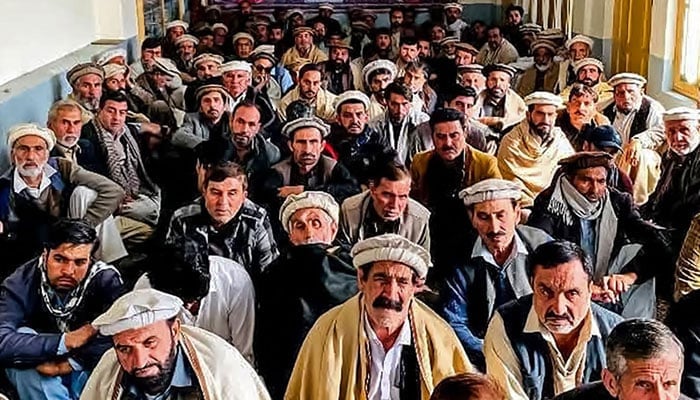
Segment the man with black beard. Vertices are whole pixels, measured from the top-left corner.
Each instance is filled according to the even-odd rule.
[[[326,90],[333,94],[338,95],[349,90],[360,90],[363,88],[362,81],[362,73],[360,65],[350,62],[350,54],[352,47],[348,40],[335,40],[328,43],[329,55],[329,60],[323,63],[323,80],[325,83]]]
[[[262,277],[258,297],[260,305],[256,329],[256,360],[268,388],[275,399],[282,398],[298,352],[309,329],[320,315],[345,301],[357,292],[355,268],[343,258],[339,247],[330,247],[338,232],[339,206],[331,195],[318,191],[307,191],[302,193],[289,195],[280,209],[281,223],[291,245],[284,253],[267,268]]]
[[[146,398],[187,399],[269,399],[266,389],[250,365],[235,348],[214,334],[199,328],[183,325],[178,316],[184,304],[179,298],[153,289],[141,289],[130,292],[118,299],[109,310],[93,321],[92,326],[105,336],[112,336],[114,349],[108,351],[92,373],[81,398],[89,400],[101,400],[108,398],[125,400]]]
[[[201,86],[197,89],[196,96],[199,106],[199,112],[188,113],[185,117],[183,125],[173,134],[171,141],[173,145],[183,148],[194,149],[197,145],[203,141],[211,139],[222,139],[229,136],[229,113],[224,110],[227,105],[228,96],[225,88],[222,85],[212,84]]]
[[[365,90],[370,96],[370,100],[367,112],[370,120],[377,118],[384,114],[386,107],[386,101],[384,97],[384,91],[389,84],[392,83],[397,75],[397,69],[395,64],[388,60],[376,60],[366,65],[362,71],[365,86]]]

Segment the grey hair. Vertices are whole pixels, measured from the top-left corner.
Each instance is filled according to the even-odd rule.
[[[618,380],[626,372],[628,360],[647,360],[669,354],[676,354],[682,361],[684,349],[683,345],[668,327],[659,321],[646,319],[631,319],[620,323],[611,332],[606,343],[606,352],[607,368]]]
[[[80,104],[74,100],[68,99],[65,99],[54,102],[49,110],[47,120],[47,125],[53,121],[57,118],[59,111],[70,110],[78,110],[81,114],[81,119],[83,123],[86,123],[85,117],[82,112],[83,110]]]

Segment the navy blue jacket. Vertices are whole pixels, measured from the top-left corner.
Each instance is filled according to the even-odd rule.
[[[87,370],[92,370],[105,352],[112,346],[111,338],[98,335],[81,347],[63,356],[56,356],[61,336],[54,318],[45,307],[40,291],[40,272],[37,258],[21,266],[5,280],[0,288],[0,365],[4,367],[21,368],[31,368],[41,363],[71,357]],[[74,312],[69,324],[69,329],[74,330],[92,321],[108,309],[117,298],[123,294],[122,280],[117,270],[107,269],[95,276],[85,291],[84,299]],[[39,335],[18,333],[19,327],[27,327],[37,331]]]

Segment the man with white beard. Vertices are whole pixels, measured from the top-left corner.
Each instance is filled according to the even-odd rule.
[[[553,58],[556,53],[556,45],[550,41],[544,40],[538,40],[533,44],[531,49],[534,61],[534,65],[529,68],[524,72],[517,85],[516,90],[520,96],[526,96],[535,91],[544,91],[553,92],[556,85],[559,72],[559,64],[553,62]]]
[[[3,266],[9,270],[35,256],[45,241],[49,226],[59,218],[64,217],[85,219],[93,228],[104,222],[117,209],[124,195],[123,190],[115,183],[104,177],[86,170],[66,159],[48,157],[55,144],[55,137],[51,130],[32,124],[20,124],[10,128],[7,145],[13,167],[0,177],[0,252],[3,256]],[[89,195],[90,188],[95,198],[89,205],[85,206],[85,197]],[[81,203],[83,210],[79,210]]]
[[[92,118],[99,108],[99,103],[102,93],[102,85],[104,78],[104,71],[102,67],[94,63],[83,63],[75,66],[67,72],[66,77],[72,88],[72,93],[68,94],[68,99],[74,100],[80,104],[83,109],[86,119]]]

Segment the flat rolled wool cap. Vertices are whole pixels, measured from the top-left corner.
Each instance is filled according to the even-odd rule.
[[[70,69],[67,73],[67,79],[71,85],[71,86],[75,86],[76,82],[82,77],[87,75],[92,74],[98,75],[101,79],[104,79],[104,69],[99,65],[95,63],[83,63],[77,65]]]
[[[289,233],[289,223],[294,213],[300,210],[312,208],[320,209],[327,213],[337,225],[339,222],[339,213],[340,207],[333,197],[328,193],[320,191],[306,191],[296,195],[291,195],[287,197],[280,208],[279,217],[285,231]]]
[[[252,74],[252,67],[250,63],[243,61],[237,60],[233,60],[235,61],[230,61],[221,65],[220,70],[222,74],[233,71],[245,71]]]
[[[565,45],[567,49],[570,49],[573,44],[578,43],[582,43],[588,45],[589,48],[592,49],[594,44],[593,40],[589,37],[584,35],[577,35],[567,41]]]
[[[464,73],[468,72],[473,73],[483,73],[483,66],[480,64],[468,64],[466,65],[462,65],[457,67],[458,69],[458,73]]]
[[[397,74],[397,68],[395,64],[391,61],[383,59],[375,60],[376,61],[371,62],[364,67],[362,72],[365,83],[368,83],[369,76],[375,71],[381,69],[385,69],[389,71],[391,76],[390,81],[394,80]]]
[[[103,67],[104,71],[104,76],[105,80],[111,78],[120,74],[126,75],[127,69],[127,67],[122,65],[116,64],[108,64]]]
[[[563,102],[560,96],[554,95],[552,92],[538,91],[530,94],[523,99],[527,107],[534,105],[552,105],[558,108],[563,107]]]
[[[479,182],[459,192],[459,197],[463,199],[465,205],[468,206],[490,200],[498,200],[505,199],[519,201],[522,197],[522,189],[514,182],[502,179],[491,178]]]
[[[498,72],[503,72],[507,74],[512,78],[516,73],[516,69],[509,65],[503,64],[492,64],[485,66],[482,70],[483,74],[487,77],[493,72],[500,71]]]
[[[359,242],[351,249],[351,255],[353,258],[353,265],[357,268],[367,264],[382,261],[391,261],[403,264],[414,270],[421,279],[426,277],[429,269],[432,265],[429,252],[420,246],[399,235],[393,234],[383,234]]]
[[[127,55],[126,49],[121,48],[115,48],[102,53],[95,59],[95,63],[100,64],[98,65],[105,66],[108,62],[117,57],[123,57],[126,61]]]
[[[367,95],[360,91],[354,90],[349,90],[344,92],[337,96],[334,102],[333,106],[337,113],[341,105],[349,101],[354,101],[362,103],[366,110],[368,109],[370,104],[370,100]]]
[[[611,86],[614,87],[621,84],[635,84],[641,87],[645,85],[648,81],[642,76],[634,73],[624,72],[623,73],[619,73],[609,78],[607,83]]]
[[[457,8],[461,13],[463,9],[463,6],[460,4],[455,2],[449,2],[451,3],[446,3],[443,7],[444,11],[445,10],[452,8]]]
[[[539,39],[533,43],[531,47],[531,51],[534,53],[537,49],[542,48],[546,49],[547,50],[552,54],[556,54],[556,51],[557,47],[555,44],[548,40],[543,40]]]
[[[664,112],[663,117],[663,121],[677,121],[692,120],[696,121],[700,120],[700,112],[699,110],[686,107],[677,107],[668,110]]]
[[[157,57],[154,60],[154,65],[156,69],[172,77],[179,76],[179,71],[177,67],[173,61],[167,58]]]
[[[251,43],[253,47],[255,43],[253,36],[248,33],[244,32],[240,32],[233,35],[232,40],[232,44],[236,45],[235,44],[238,40],[245,39],[249,40]]]
[[[206,62],[213,62],[220,66],[224,61],[224,57],[214,54],[208,53],[204,53],[195,57],[193,61],[195,68],[200,64]]]
[[[222,23],[216,23],[211,26],[212,31],[214,31],[217,29],[223,29],[227,34],[229,31],[228,27],[224,24]]]
[[[317,117],[313,116],[312,117],[298,118],[293,120],[286,123],[282,129],[282,135],[288,138],[296,131],[303,128],[309,128],[309,127],[318,129],[320,131],[323,138],[327,137],[330,132],[330,127],[322,120]]]
[[[11,127],[7,134],[8,139],[7,146],[8,150],[12,150],[13,147],[16,141],[25,136],[38,136],[46,142],[49,153],[54,147],[56,140],[54,133],[51,129],[40,127],[39,125],[31,123],[21,123]]]
[[[189,27],[188,23],[181,20],[175,20],[166,24],[165,28],[166,30],[167,31],[175,27],[182,27],[186,32]]]
[[[610,168],[613,164],[613,156],[606,152],[594,151],[596,152],[580,152],[565,158],[559,161],[558,164],[564,168],[565,170],[572,171],[589,168],[600,167]]]
[[[443,47],[450,44],[456,45],[460,40],[458,37],[454,36],[447,36],[438,42],[439,46]]]
[[[588,57],[590,58],[585,58],[580,60],[573,63],[574,72],[578,75],[579,70],[585,66],[589,66],[591,65],[597,67],[601,72],[604,71],[604,66],[602,62],[603,61],[597,60],[599,59]]]
[[[184,43],[187,42],[192,42],[195,47],[199,44],[199,39],[192,35],[188,34],[184,34],[176,39],[174,43],[175,46],[178,47]]]
[[[611,148],[615,148],[618,150],[622,150],[622,138],[615,128],[611,125],[599,125],[585,134],[584,140],[593,144],[597,148],[601,149],[606,147]]]
[[[117,299],[107,311],[95,319],[91,325],[97,329],[103,336],[111,336],[129,330],[142,328],[157,322],[167,320],[176,316],[182,311],[183,302],[177,297],[152,289],[138,289],[130,292]]]
[[[476,56],[479,52],[479,50],[475,48],[475,47],[468,43],[460,42],[459,42],[454,45],[457,50],[461,50],[466,51]]]
[[[208,84],[200,86],[196,91],[195,96],[196,100],[198,103],[205,94],[215,91],[221,93],[224,102],[227,102],[229,95],[226,89],[223,85],[215,84]]]

